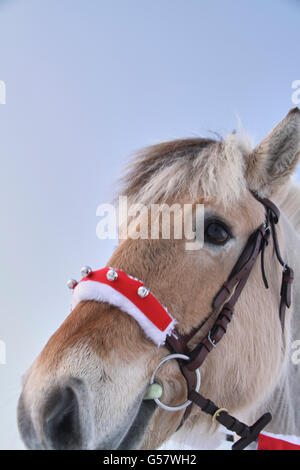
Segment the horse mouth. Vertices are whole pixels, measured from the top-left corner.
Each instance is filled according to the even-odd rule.
[[[145,433],[148,425],[157,407],[157,406],[154,400],[143,400],[141,404],[127,431],[123,437],[116,450],[138,450],[142,444]]]

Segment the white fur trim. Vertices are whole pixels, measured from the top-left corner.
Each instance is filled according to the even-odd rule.
[[[172,319],[171,323],[168,326],[165,331],[161,331],[147,318],[143,312],[126,297],[109,285],[95,281],[82,281],[74,288],[71,303],[71,311],[75,308],[78,303],[82,301],[93,300],[100,302],[107,302],[117,307],[134,318],[139,324],[147,336],[158,346],[164,345],[167,336],[171,335],[175,325],[175,320],[168,314]]]

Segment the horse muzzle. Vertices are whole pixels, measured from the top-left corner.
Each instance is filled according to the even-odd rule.
[[[89,421],[87,414],[88,407],[84,406],[84,417],[82,412],[83,408],[82,403],[87,399],[87,391],[83,383],[80,379],[74,379],[63,386],[55,387],[48,392],[42,404],[35,409],[31,409],[26,405],[26,401],[23,393],[20,398],[18,408],[18,423],[21,436],[26,446],[30,449],[53,449],[57,450],[80,449],[85,448],[89,437],[87,430],[83,424]]]
[[[54,386],[41,398],[34,400],[28,398],[25,390],[20,397],[18,407],[18,426],[23,441],[28,449],[35,450],[65,450],[94,449],[113,450],[118,449],[127,450],[140,448],[149,422],[155,411],[156,407],[154,400],[143,401],[144,389],[128,406],[127,412],[122,416],[113,416],[114,407],[112,403],[111,410],[107,404],[101,409],[106,409],[107,417],[103,419],[102,413],[96,411],[91,398],[91,394],[83,380],[76,378],[69,381],[62,386]],[[105,395],[102,402],[105,403]]]

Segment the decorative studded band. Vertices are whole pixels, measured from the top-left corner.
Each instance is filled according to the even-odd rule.
[[[124,271],[111,268],[104,268],[93,272],[91,268],[85,267],[82,271],[83,277],[80,282],[73,281],[69,281],[68,285],[73,289],[71,305],[72,311],[81,301],[94,300],[100,302],[106,302],[120,309],[131,316],[136,320],[147,336],[158,346],[165,344],[167,336],[171,335],[175,326],[175,321],[166,309],[141,281],[125,273]]]

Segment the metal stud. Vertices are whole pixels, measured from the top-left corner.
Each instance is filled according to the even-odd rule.
[[[107,272],[106,276],[109,281],[114,281],[118,278],[118,274],[116,270],[112,268],[110,268]]]
[[[77,281],[73,279],[69,279],[66,284],[68,285],[66,286],[70,289],[73,289],[74,287],[77,283]]]
[[[140,286],[138,289],[138,294],[141,298],[145,298],[149,293],[149,289],[145,286]]]
[[[83,266],[85,267],[82,267],[80,272],[81,272],[82,277],[86,277],[87,276],[92,272],[92,268],[88,266]]]

